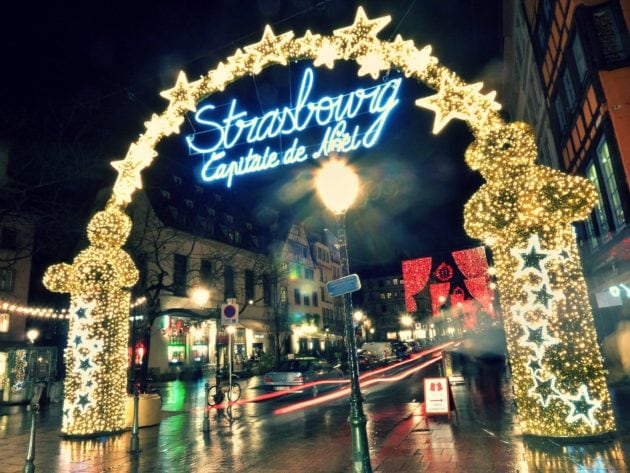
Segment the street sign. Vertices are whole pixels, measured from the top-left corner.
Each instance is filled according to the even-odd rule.
[[[221,325],[224,326],[235,325],[238,323],[239,313],[239,304],[229,303],[221,305]]]
[[[357,274],[352,274],[335,280],[329,281],[326,285],[327,290],[330,296],[334,297],[343,295],[357,291],[361,288],[361,284],[359,278]]]

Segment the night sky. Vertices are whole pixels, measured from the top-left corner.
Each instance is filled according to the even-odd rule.
[[[131,141],[143,131],[143,123],[154,113],[161,113],[168,104],[158,93],[173,86],[178,71],[183,69],[190,80],[202,75],[240,47],[259,41],[265,24],[270,24],[276,34],[291,30],[299,37],[309,28],[315,33],[331,34],[334,29],[352,24],[358,5],[363,5],[370,18],[391,14],[392,21],[378,37],[392,40],[396,34],[415,41],[417,48],[431,43],[434,56],[469,82],[484,81],[484,91],[500,90],[501,19],[500,0],[403,0],[398,1],[296,0],[215,0],[202,2],[83,2],[79,4],[52,2],[36,6],[24,1],[20,7],[10,1],[2,16],[0,31],[4,65],[0,86],[0,140],[9,146],[11,157],[24,159],[31,154],[59,161],[76,159],[81,168],[69,187],[81,195],[84,208],[77,207],[78,217],[93,205],[98,188],[113,184],[116,175],[108,162],[123,158]],[[400,272],[400,259],[434,255],[477,245],[463,232],[463,204],[482,183],[480,176],[466,168],[462,154],[472,139],[464,124],[453,120],[439,136],[431,135],[433,113],[413,106],[416,98],[432,94],[428,87],[403,79],[400,102],[374,149],[358,151],[349,158],[358,169],[365,189],[358,203],[347,216],[352,271]],[[250,202],[254,213],[270,206],[300,218],[316,230],[332,223],[308,186],[312,167],[306,165],[237,180],[233,187],[241,199]],[[253,113],[286,104],[307,64],[298,62],[287,67],[273,66],[255,78],[241,79],[219,96],[207,99],[222,106],[234,97]],[[338,94],[360,86],[369,86],[373,79],[357,78],[357,64],[339,62],[333,71],[316,67],[315,89]],[[183,127],[181,134],[160,145],[158,159],[177,167],[179,173],[193,177],[200,158],[189,155],[183,139],[192,129]]]

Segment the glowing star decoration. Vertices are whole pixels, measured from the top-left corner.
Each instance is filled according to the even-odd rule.
[[[569,405],[569,413],[566,419],[567,422],[574,423],[582,421],[588,424],[591,428],[595,428],[597,424],[597,420],[594,416],[595,411],[602,408],[602,402],[596,399],[591,399],[586,385],[580,385],[577,396],[567,396],[562,399]]]
[[[245,47],[245,51],[253,58],[251,69],[252,73],[257,74],[261,71],[264,65],[271,63],[276,63],[286,65],[287,61],[283,53],[283,48],[294,36],[293,32],[286,33],[276,37],[268,24],[264,30],[263,37],[259,43]]]
[[[344,53],[343,57],[346,59],[354,58],[366,54],[372,43],[377,42],[377,34],[391,21],[391,17],[387,16],[370,20],[367,16],[363,8],[359,6],[354,22],[351,26],[334,30],[334,35],[342,40],[344,44]]]
[[[426,46],[420,51],[415,50],[409,54],[406,64],[403,70],[406,77],[414,76],[421,77],[422,73],[430,66],[437,64],[437,59],[431,56],[432,46]]]
[[[358,72],[358,76],[370,75],[373,79],[377,79],[380,75],[380,71],[389,70],[389,64],[385,58],[385,56],[378,51],[372,50],[365,55],[357,58],[357,63],[361,66]]]
[[[465,119],[475,138],[465,153],[465,162],[487,181],[466,204],[464,213],[465,229],[470,236],[486,242],[492,248],[502,307],[518,307],[523,323],[534,329],[543,325],[559,342],[540,351],[535,343],[521,344],[525,329],[511,310],[505,310],[504,323],[522,432],[526,434],[568,438],[608,434],[616,429],[572,223],[587,218],[598,199],[590,181],[535,164],[537,151],[532,128],[524,123],[505,123],[499,114],[494,92],[483,94],[479,84],[466,84],[447,68],[440,65],[428,46],[419,50],[399,36],[392,42],[378,40],[377,35],[389,22],[389,16],[370,20],[363,9],[359,7],[353,25],[335,30],[332,36],[307,35],[303,38],[284,41],[282,35],[265,34],[258,50],[239,50],[198,81],[189,83],[182,71],[174,88],[162,93],[171,103],[136,142],[155,149],[160,139],[180,126],[201,98],[222,89],[231,83],[268,65],[306,59],[332,68],[337,59],[362,59],[371,52],[380,53],[391,67],[435,90],[437,96],[421,99],[418,104],[436,112],[434,132],[441,130],[452,118]],[[70,293],[73,301],[80,297],[96,303],[89,324],[68,333],[80,337],[79,350],[68,340],[63,432],[68,435],[90,435],[115,431],[123,425],[126,380],[129,295],[124,289],[133,284],[138,274],[130,259],[121,249],[127,235],[122,214],[136,187],[136,156],[128,155],[124,160],[134,165],[119,168],[132,171],[115,188],[104,215],[97,214],[88,226],[91,244],[71,265],[61,264],[49,268],[43,280],[50,290]],[[526,247],[529,235],[538,235],[541,250],[565,252],[567,256],[540,261],[541,271],[522,271],[523,262],[510,251]],[[348,153],[355,150],[351,130],[338,134],[331,132],[317,153],[332,150]],[[554,387],[562,394],[558,403],[553,398],[543,407],[540,396],[529,394],[529,389],[555,375]],[[531,291],[542,290],[542,283],[547,284],[546,293],[565,295],[547,305]],[[90,356],[100,375],[90,379],[90,370],[79,371],[80,358]],[[266,151],[258,150],[248,164],[245,156],[243,165],[257,167]],[[101,340],[106,348],[95,354],[88,353],[93,340]],[[290,159],[302,159],[298,142]],[[262,50],[271,51],[272,61],[259,57]]]
[[[179,109],[192,111],[196,111],[196,101],[192,92],[190,89],[186,75],[183,71],[180,71],[175,86],[172,88],[161,92],[160,95],[170,101],[171,105]]]
[[[415,103],[417,106],[425,108],[435,112],[435,118],[432,132],[435,134],[439,133],[448,123],[452,119],[457,118],[465,121],[472,117],[474,112],[475,95],[478,95],[483,84],[479,83],[470,85],[458,84],[456,79],[449,75],[442,76],[440,90],[437,94],[419,99]]]
[[[342,58],[341,57],[338,52],[338,49],[333,40],[325,39],[321,41],[321,46],[317,50],[315,58],[312,64],[316,67],[319,67],[323,65],[330,69],[333,69],[335,60]]]

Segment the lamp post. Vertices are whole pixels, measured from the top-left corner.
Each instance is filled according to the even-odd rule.
[[[359,191],[359,178],[342,160],[330,160],[323,165],[317,174],[315,185],[321,199],[329,210],[334,213],[336,220],[341,263],[342,276],[349,276],[349,267],[347,243],[345,224],[345,214],[354,201]],[[351,295],[347,292],[344,296],[344,316],[345,334],[351,382],[350,410],[349,421],[352,437],[353,461],[353,472],[358,473],[372,473],[370,461],[366,427],[367,420],[363,408],[363,400],[360,389],[359,380],[358,361],[353,322],[353,312]]]

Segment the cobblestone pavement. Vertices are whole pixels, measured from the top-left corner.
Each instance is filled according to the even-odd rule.
[[[130,433],[90,440],[65,440],[59,436],[61,406],[51,405],[44,408],[38,419],[35,471],[39,473],[94,472],[130,473],[151,472],[249,472],[253,473],[302,471],[328,473],[351,472],[351,454],[347,399],[283,416],[272,415],[273,403],[249,404],[236,408],[231,419],[224,413],[211,412],[211,434],[202,434],[203,406],[203,384],[169,383],[165,390],[161,425],[140,429],[141,454],[129,455]],[[512,401],[502,395],[490,396],[475,389],[473,384],[452,387],[458,414],[449,420],[445,417],[425,417],[418,394],[420,381],[419,374],[405,384],[365,392],[371,462],[376,473],[405,472],[581,472],[628,471],[630,452],[629,415],[623,413],[623,406],[630,406],[630,389],[614,391],[620,429],[619,434],[607,441],[574,445],[562,445],[549,439],[527,440],[521,437]],[[28,439],[29,413],[0,416],[0,473],[22,473]],[[503,386],[503,392],[509,392],[509,386]]]

